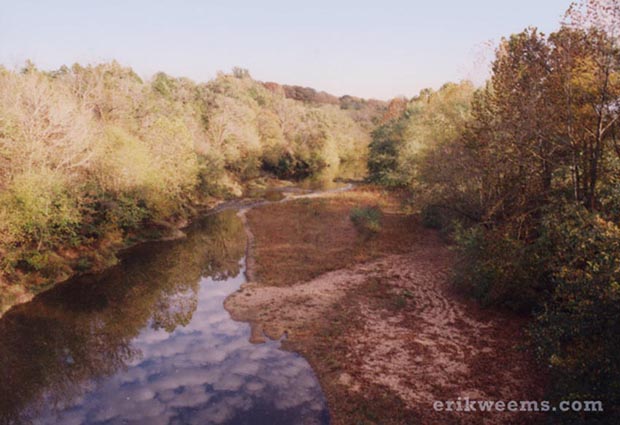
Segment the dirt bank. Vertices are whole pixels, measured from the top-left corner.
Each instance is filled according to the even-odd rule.
[[[520,413],[482,414],[433,411],[434,400],[456,400],[462,398],[501,400],[541,400],[542,383],[527,352],[521,349],[523,319],[483,310],[452,292],[448,280],[452,259],[450,251],[434,232],[425,229],[412,218],[399,213],[398,199],[372,190],[358,189],[347,193],[333,194],[327,198],[264,206],[247,214],[253,239],[252,281],[227,300],[225,305],[235,319],[251,322],[254,342],[288,335],[284,346],[305,355],[316,370],[329,402],[334,424],[533,423],[537,418]],[[382,231],[372,240],[362,238],[351,224],[348,216],[351,206],[379,203],[385,211]]]

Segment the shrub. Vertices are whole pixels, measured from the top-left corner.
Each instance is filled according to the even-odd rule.
[[[65,278],[70,274],[70,268],[65,262],[63,258],[53,252],[47,251],[43,252],[35,250],[21,252],[20,257],[15,266],[23,272],[36,272],[43,279],[29,279],[30,284],[46,284],[53,283],[56,279]]]
[[[350,218],[354,225],[363,233],[370,235],[378,233],[381,229],[382,213],[379,207],[375,206],[368,206],[364,207],[359,207],[351,209]]]
[[[546,239],[542,238],[530,243],[502,234],[500,230],[489,230],[480,225],[467,228],[456,226],[454,236],[458,258],[454,271],[454,282],[457,287],[478,299],[484,306],[504,306],[516,311],[533,311],[546,296],[550,288],[545,265],[550,254],[550,247]]]
[[[532,333],[538,358],[545,365],[550,367],[552,378],[552,398],[571,400],[601,400],[608,415],[619,420],[620,414],[616,408],[620,402],[620,341],[617,336],[620,332],[620,226],[582,208],[565,207],[563,212],[550,215],[545,222],[547,234],[556,248],[555,254],[548,263],[554,288],[552,296],[537,317]],[[573,423],[585,422],[584,418],[575,415]]]
[[[3,242],[18,245],[32,243],[36,244],[39,248],[53,246],[60,242],[70,239],[75,233],[80,221],[80,216],[78,206],[74,196],[67,188],[69,184],[61,174],[48,170],[21,174],[15,177],[6,191],[0,193],[0,210],[3,210]]]
[[[368,180],[372,182],[388,186],[398,186],[403,183],[397,177],[398,160],[399,150],[404,142],[402,136],[402,130],[401,126],[395,125],[390,126],[385,125],[376,129],[372,134],[373,139],[369,146],[368,169],[369,173]]]
[[[423,225],[429,228],[440,230],[447,227],[446,220],[444,216],[438,207],[434,205],[424,205],[421,212],[421,217]]]

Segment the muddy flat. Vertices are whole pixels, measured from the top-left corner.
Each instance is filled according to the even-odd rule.
[[[279,204],[264,205],[246,212],[251,240],[249,270],[250,281],[224,302],[234,319],[248,322],[252,325],[251,340],[256,343],[287,337],[284,346],[305,356],[315,370],[328,401],[333,424],[365,424],[534,423],[541,418],[531,413],[435,411],[433,402],[452,400],[538,400],[542,398],[542,374],[534,367],[531,355],[524,345],[527,319],[483,309],[454,292],[450,283],[453,256],[448,244],[434,231],[424,228],[415,217],[404,213],[398,197],[368,188],[357,188],[351,191]],[[370,237],[356,229],[349,217],[351,209],[366,205],[378,206],[383,212],[381,231]]]

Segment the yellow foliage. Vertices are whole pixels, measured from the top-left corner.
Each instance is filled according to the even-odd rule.
[[[54,244],[54,233],[63,234],[69,234],[73,232],[73,228],[80,222],[80,216],[77,201],[71,194],[65,177],[56,171],[45,169],[34,172],[26,172],[15,177],[6,190],[0,194],[0,214],[4,239],[3,243],[24,243],[30,241],[35,242],[40,246],[45,243]]]

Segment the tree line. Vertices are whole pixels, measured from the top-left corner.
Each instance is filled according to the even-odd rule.
[[[29,62],[21,70],[0,69],[0,280],[4,301],[20,289],[35,291],[79,271],[99,270],[115,260],[114,252],[150,225],[154,237],[157,230],[156,224],[182,223],[215,200],[241,196],[248,181],[255,180],[267,172],[282,178],[300,179],[364,156],[369,140],[369,129],[383,107],[382,103],[355,99],[355,109],[347,96],[342,102],[315,96],[303,101],[292,99],[283,86],[255,81],[246,70],[237,68],[206,83],[197,83],[185,78],[174,78],[160,72],[146,82],[132,70],[113,62],[90,66],[75,65],[45,72]]]

